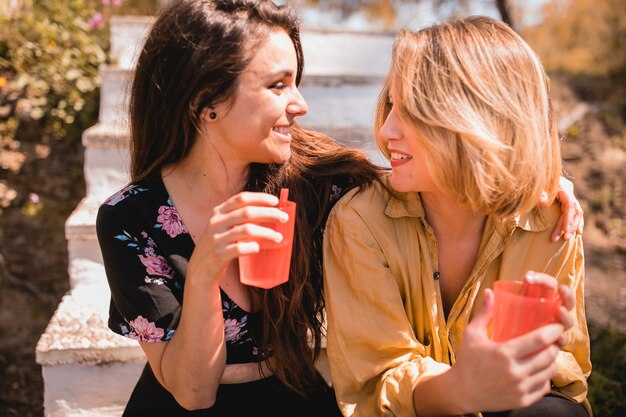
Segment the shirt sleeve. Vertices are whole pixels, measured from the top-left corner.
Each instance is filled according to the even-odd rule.
[[[176,279],[173,261],[160,252],[155,242],[149,234],[150,229],[124,215],[118,206],[109,206],[105,204],[99,208],[96,224],[97,234],[111,295],[110,315],[108,324],[111,330],[121,335],[144,342],[156,342],[170,340],[180,319],[182,291],[180,280]]]
[[[589,409],[589,404],[586,398],[587,394],[587,379],[591,371],[590,352],[590,343],[584,305],[584,261],[582,237],[578,235],[569,241],[562,252],[557,254],[551,261],[547,272],[556,277],[560,283],[567,285],[574,291],[576,299],[576,307],[571,311],[574,321],[574,326],[566,331],[567,344],[561,351],[557,359],[557,375],[552,379],[553,393],[562,395],[584,405]]]
[[[403,292],[390,270],[385,257],[363,218],[343,198],[330,214],[324,237],[324,277],[328,326],[327,347],[333,383],[339,404],[345,416],[401,416],[414,417],[413,388],[423,377],[443,372],[450,367],[428,357],[425,346],[417,340],[404,308]]]

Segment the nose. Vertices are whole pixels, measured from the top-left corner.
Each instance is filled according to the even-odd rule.
[[[398,120],[398,116],[392,107],[378,133],[380,140],[387,142],[394,140],[397,140],[401,138],[401,133],[399,127]]]
[[[290,98],[290,101],[287,107],[287,113],[293,116],[301,116],[305,115],[308,111],[308,106],[304,98],[300,92],[298,88],[294,87],[292,94]]]

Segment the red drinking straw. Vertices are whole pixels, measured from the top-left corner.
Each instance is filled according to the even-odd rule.
[[[285,188],[281,188],[280,192],[279,201],[279,207],[284,207],[285,203],[287,200],[288,199],[289,189]]]

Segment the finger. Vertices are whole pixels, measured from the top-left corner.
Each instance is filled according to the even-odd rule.
[[[549,201],[547,192],[543,191],[540,196],[537,205],[542,206],[540,207],[545,207],[548,205]]]
[[[568,286],[563,284],[558,284],[558,291],[561,298],[563,307],[568,311],[572,310],[575,306],[576,302],[575,295],[573,289]]]
[[[528,407],[546,395],[550,393],[551,389],[551,380],[543,378],[538,378],[531,381],[526,381],[526,393],[522,397],[519,404],[519,408],[523,408]]]
[[[511,340],[505,343],[507,349],[510,349],[515,357],[519,358],[523,358],[542,350],[548,346],[557,343],[564,331],[563,326],[559,323],[554,323],[543,326],[528,333]]]
[[[557,374],[557,370],[556,363],[553,361],[552,363],[540,370],[536,374],[530,375],[524,383],[525,387],[524,387],[527,392],[533,395],[538,394],[540,397],[550,392],[551,388],[551,381],[553,377]]]
[[[525,274],[524,279],[528,284],[536,284],[550,289],[557,292],[558,282],[554,277],[547,274],[539,272],[529,271]]]
[[[575,200],[575,206],[574,204],[575,212],[572,220],[571,227],[568,231],[573,234],[577,233],[582,235],[582,229],[584,226],[584,212],[579,202]]]
[[[279,201],[277,197],[267,193],[251,192],[241,192],[230,198],[215,208],[216,212],[222,214],[228,213],[239,208],[247,206],[277,206]]]
[[[571,217],[567,219],[563,219],[564,222],[562,226],[564,231],[563,236],[565,240],[568,240],[576,234],[580,224],[582,220],[582,214],[577,204],[573,209],[573,213]]]
[[[565,331],[571,328],[574,324],[574,320],[568,310],[562,306],[559,309],[558,315],[557,317],[559,321],[563,326]]]
[[[259,253],[260,249],[260,245],[256,242],[252,241],[248,241],[244,242],[236,242],[226,246],[223,253],[224,257],[230,260],[243,256]]]
[[[215,234],[222,233],[232,228],[242,224],[251,223],[256,223],[260,224],[264,223],[287,222],[289,217],[287,213],[277,208],[271,207],[248,206],[239,208],[225,214],[217,214],[212,217],[209,224],[210,233]]]
[[[542,350],[524,358],[519,361],[519,365],[521,368],[521,374],[527,376],[524,378],[528,378],[538,373],[545,371],[545,369],[550,367],[554,364],[560,350],[559,346],[552,344],[547,346]],[[551,374],[547,377],[550,378]]]
[[[257,223],[268,222],[279,222],[284,223],[289,220],[289,216],[286,212],[274,207],[247,206],[232,211],[223,217],[224,225],[233,226],[239,224],[251,222]]]
[[[283,238],[282,234],[270,228],[261,226],[253,223],[245,223],[234,227],[223,233],[215,235],[216,246],[226,246],[239,241],[263,240],[277,243],[281,242]]]
[[[579,223],[578,222],[578,227],[576,231],[577,234],[582,234],[583,232],[585,220],[584,222],[584,213],[582,210],[582,206],[581,209],[581,217]]]
[[[552,241],[557,242],[562,235],[566,241],[570,238],[578,223],[574,223],[574,219],[576,215],[576,206],[572,204],[570,200],[568,200],[569,196],[565,192],[561,191],[557,194],[557,198],[561,203],[562,213],[552,233]]]

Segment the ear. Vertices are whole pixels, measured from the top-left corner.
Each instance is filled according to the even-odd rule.
[[[217,118],[217,114],[214,108],[207,107],[202,110],[201,117],[207,122],[211,122],[216,120]]]

